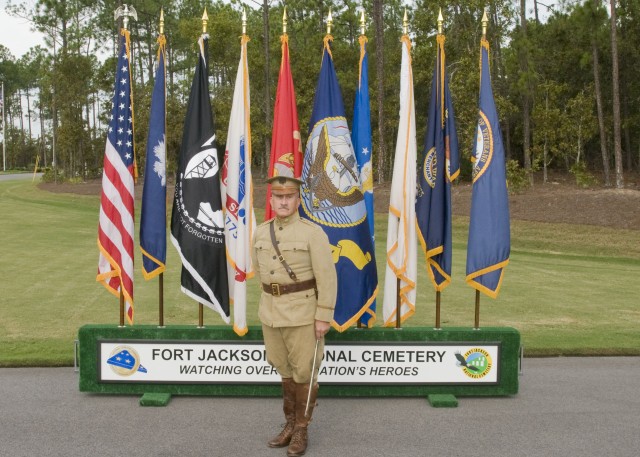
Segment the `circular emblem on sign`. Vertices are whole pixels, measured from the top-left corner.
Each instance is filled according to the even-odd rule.
[[[140,367],[140,358],[136,350],[128,346],[119,346],[112,351],[107,363],[116,374],[123,376],[129,376],[135,373]]]
[[[434,188],[436,183],[437,167],[437,161],[436,148],[432,147],[426,154],[424,159],[423,172],[425,180],[430,187]]]
[[[487,118],[484,113],[480,110],[476,138],[476,142],[473,160],[473,181],[475,182],[487,169],[491,161],[493,153],[493,139],[491,126]]]
[[[457,353],[456,356],[458,363],[462,368],[464,373],[470,378],[479,379],[485,377],[491,370],[493,365],[491,356],[487,351],[481,348],[475,348],[468,351],[463,355]]]
[[[307,143],[302,174],[305,178],[301,188],[302,207],[307,217],[319,224],[334,227],[347,227],[354,226],[365,220],[366,209],[355,157],[346,120],[342,117],[323,119],[314,126]]]

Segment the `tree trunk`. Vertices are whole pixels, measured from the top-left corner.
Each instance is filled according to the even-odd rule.
[[[40,129],[40,139],[41,149],[43,156],[43,165],[46,169],[47,165],[46,147],[45,136],[45,130],[44,119],[42,109],[42,103],[40,103],[39,106]]]
[[[385,154],[385,144],[384,123],[384,69],[383,44],[384,34],[383,11],[383,0],[373,0],[373,10],[374,8],[373,18],[375,30],[376,54],[377,88],[378,114],[378,158],[377,165],[378,183],[384,182]]]
[[[620,102],[619,85],[619,68],[617,42],[617,34],[616,25],[617,21],[616,14],[616,0],[610,0],[611,10],[611,47],[612,69],[613,103],[613,124],[614,146],[614,155],[616,174],[616,188],[624,188],[624,183],[622,161],[621,132]]]
[[[29,141],[33,140],[32,139],[32,127],[31,116],[30,99],[29,88],[26,89],[27,107],[28,128],[29,130]]]
[[[523,135],[523,143],[524,167],[528,175],[530,185],[533,185],[532,163],[530,153],[530,138],[531,134],[530,127],[530,113],[531,109],[530,102],[530,90],[528,78],[529,68],[528,54],[526,46],[527,40],[526,0],[520,0],[520,13],[522,41],[522,48],[520,51],[520,67],[526,78],[525,86],[522,101]]]
[[[603,167],[604,183],[607,187],[611,185],[610,177],[609,158],[608,148],[606,143],[607,141],[604,119],[599,72],[599,61],[597,45],[595,38],[592,39],[593,66],[595,89],[595,93],[597,112],[600,141],[600,145]],[[600,0],[594,0],[596,3]]]

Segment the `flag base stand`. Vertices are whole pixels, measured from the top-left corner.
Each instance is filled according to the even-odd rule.
[[[167,406],[171,399],[172,395],[169,393],[146,393],[140,398],[139,402],[140,406],[160,407]]]
[[[458,407],[458,402],[457,398],[453,395],[447,394],[433,394],[426,396],[429,402],[432,407]]]
[[[434,406],[452,406],[460,397],[509,396],[518,394],[521,347],[520,333],[512,327],[483,327],[480,332],[470,327],[405,327],[399,332],[394,328],[376,327],[363,331],[329,332],[325,338],[325,349],[319,379],[321,397],[419,397],[427,399]],[[281,397],[281,377],[267,362],[261,326],[251,326],[244,337],[237,336],[231,326],[214,325],[198,328],[192,325],[169,325],[163,328],[153,325],[139,325],[120,328],[116,325],[91,325],[82,326],[78,331],[79,391],[102,394],[142,395],[140,405],[161,406],[168,403],[173,395],[237,396]]]

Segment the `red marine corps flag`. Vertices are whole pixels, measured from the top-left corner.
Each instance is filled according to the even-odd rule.
[[[105,150],[103,172],[98,234],[99,262],[97,280],[116,296],[123,296],[125,303],[125,312],[128,322],[132,325],[134,316],[133,301],[134,211],[134,170],[133,119],[130,62],[130,43],[129,32],[123,28],[120,33],[118,63],[115,80],[115,91]]]
[[[268,173],[269,177],[280,175],[299,178],[302,170],[302,146],[299,128],[295,94],[289,60],[288,36],[285,31],[281,37],[282,57],[275,103],[270,162]],[[269,220],[275,216],[270,206],[271,186],[268,184],[265,214],[265,220]]]

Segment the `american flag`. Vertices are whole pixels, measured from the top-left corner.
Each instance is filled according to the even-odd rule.
[[[116,73],[113,105],[105,149],[98,237],[98,247],[100,251],[97,279],[111,292],[118,297],[122,291],[126,305],[126,315],[129,323],[133,325],[133,270],[134,234],[134,162],[133,139],[133,119],[130,66],[129,62],[130,50],[129,32],[122,29],[120,38],[118,64]]]

